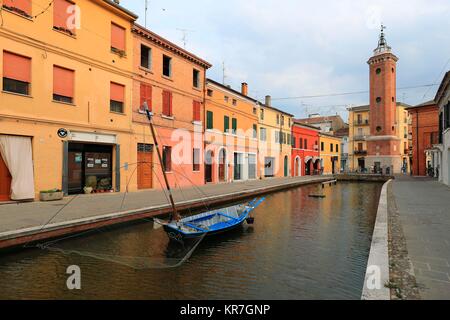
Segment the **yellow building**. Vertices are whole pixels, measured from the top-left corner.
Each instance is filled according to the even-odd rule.
[[[204,138],[205,142],[205,181],[208,183],[219,183],[235,181],[242,181],[256,179],[260,176],[257,169],[258,160],[257,158],[258,146],[258,141],[257,137],[258,131],[257,101],[248,96],[248,85],[243,83],[240,92],[208,78],[206,86],[207,91],[205,103],[206,115],[206,129]]]
[[[332,174],[336,174],[340,172],[340,156],[341,152],[340,148],[341,144],[341,139],[338,137],[324,133],[320,133],[320,150],[321,168],[323,175]]]
[[[367,141],[370,137],[370,106],[367,105],[353,107],[348,109],[349,113],[349,171],[368,172],[373,168],[368,168],[366,162],[366,158],[368,154]],[[400,142],[401,150],[401,161],[406,171],[404,172],[409,172],[410,163],[409,162],[409,132],[408,128],[409,124],[409,115],[406,109],[409,105],[397,102],[396,116],[394,128],[395,133]]]
[[[34,199],[41,190],[57,188],[69,193],[81,193],[86,185],[101,192],[125,190],[127,180],[121,178],[128,168],[120,165],[130,161],[131,148],[132,80],[133,63],[131,27],[137,16],[112,1],[92,0],[78,0],[75,6],[71,1],[57,0],[50,7],[47,0],[3,1],[2,22],[0,29],[0,64],[2,87],[0,94],[0,136],[1,162],[5,162],[11,173],[11,200]],[[14,161],[18,152],[22,153],[19,161]],[[81,21],[78,12],[82,12]]]
[[[258,103],[259,113],[259,142],[258,153],[259,171],[261,177],[287,177],[291,176],[291,157],[292,145],[291,130],[293,123],[293,115],[273,107],[271,103],[271,97],[266,95],[265,104]]]

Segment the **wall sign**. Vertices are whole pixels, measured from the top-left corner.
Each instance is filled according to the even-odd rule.
[[[68,131],[66,129],[62,128],[60,128],[57,132],[58,136],[61,138],[67,138],[68,134]]]

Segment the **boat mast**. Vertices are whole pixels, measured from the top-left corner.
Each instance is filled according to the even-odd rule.
[[[152,114],[149,110],[148,105],[146,101],[144,101],[144,109],[148,118],[151,131],[154,141],[157,152],[158,158],[161,166],[164,179],[166,187],[169,193],[169,198],[173,211],[173,212],[170,216],[170,221],[177,220],[178,222],[181,218],[176,208],[172,193],[167,177],[165,170],[165,165],[163,164],[162,157],[155,131],[152,120]]]

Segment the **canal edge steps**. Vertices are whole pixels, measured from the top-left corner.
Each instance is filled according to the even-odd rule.
[[[383,185],[382,191],[381,191],[376,221],[373,234],[369,257],[364,281],[364,285],[361,300],[390,300],[390,290],[387,285],[389,284],[390,279],[388,237],[388,186],[394,181],[391,179]]]
[[[0,234],[0,249],[3,249],[15,247],[32,242],[55,238],[84,231],[95,229],[102,227],[121,224],[155,216],[169,213],[171,209],[170,205],[166,204],[118,212],[54,223],[43,226],[42,225],[2,232]],[[288,179],[282,183],[273,185],[260,187],[222,194],[178,202],[177,206],[180,210],[193,209],[197,209],[203,207],[206,201],[211,205],[220,205],[232,201],[236,201],[246,199],[252,197],[280,191],[311,184],[318,184],[330,180],[330,176],[322,176],[306,180],[294,180]]]

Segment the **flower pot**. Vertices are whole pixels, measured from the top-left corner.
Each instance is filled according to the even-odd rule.
[[[47,192],[49,193],[42,192],[44,193],[40,193],[40,200],[43,201],[53,201],[62,200],[64,196],[64,193],[62,192]]]

